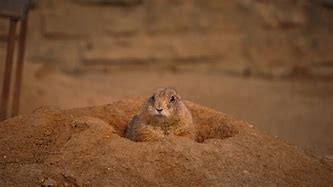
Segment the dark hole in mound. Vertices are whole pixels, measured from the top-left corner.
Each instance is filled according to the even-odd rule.
[[[214,113],[207,114],[207,112],[205,116],[205,114],[193,115],[194,120],[196,127],[196,142],[201,143],[202,143],[207,139],[226,139],[234,136],[239,133],[238,131],[232,122],[228,121],[226,116],[219,114],[212,114]]]
[[[207,139],[224,139],[232,137],[239,133],[238,132],[233,126],[232,126],[224,124],[209,124],[205,125],[201,125],[197,128],[196,141],[196,142],[201,143],[202,143]]]

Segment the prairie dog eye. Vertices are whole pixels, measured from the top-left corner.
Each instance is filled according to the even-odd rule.
[[[155,97],[153,96],[151,97],[152,101],[155,101]]]
[[[172,103],[176,101],[176,100],[175,96],[171,96],[170,101],[170,103]]]

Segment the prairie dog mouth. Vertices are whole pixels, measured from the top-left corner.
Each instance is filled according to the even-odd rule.
[[[164,112],[158,112],[154,111],[152,114],[152,116],[161,117],[167,117],[168,115],[168,113],[163,111]]]

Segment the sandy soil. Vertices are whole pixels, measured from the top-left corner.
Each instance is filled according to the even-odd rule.
[[[62,111],[51,107],[42,107],[31,114],[19,116],[0,123],[0,168],[0,186],[34,186],[38,185],[51,186],[59,185],[64,186],[84,186],[137,185],[141,186],[152,185],[165,185],[218,186],[222,185],[231,186],[266,186],[273,185],[284,186],[288,185],[297,186],[330,186],[333,182],[333,168],[327,162],[281,140],[258,131],[249,124],[233,119],[226,115],[190,102],[186,102],[194,117],[199,133],[203,134],[216,128],[225,129],[219,136],[207,137],[204,143],[198,143],[189,139],[177,137],[170,137],[157,142],[145,142],[141,143],[133,142],[122,137],[127,124],[133,115],[138,112],[142,99],[122,101],[107,105]],[[229,133],[230,137],[222,136]]]
[[[306,149],[310,149],[332,158],[333,152],[333,128],[332,124],[333,118],[333,92],[332,81],[312,80],[280,80],[229,76],[224,74],[216,74],[162,71],[158,73],[151,70],[144,71],[118,70],[101,73],[90,73],[66,75],[59,72],[52,67],[27,64],[25,72],[22,100],[22,113],[28,113],[43,105],[53,105],[63,109],[106,104],[121,99],[141,97],[148,97],[156,87],[169,86],[176,88],[183,98],[211,107],[253,124],[257,127],[289,141]]]

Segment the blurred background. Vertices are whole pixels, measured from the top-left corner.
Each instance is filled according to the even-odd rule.
[[[297,145],[323,154],[327,157],[333,159],[333,1],[329,0],[207,0],[35,0],[29,16],[29,23],[20,112],[28,113],[41,106],[48,105],[56,106],[62,109],[106,104],[121,99],[148,97],[156,87],[175,87],[183,98],[215,109],[251,123],[256,127]],[[7,19],[0,19],[0,79],[2,84],[8,25]]]

